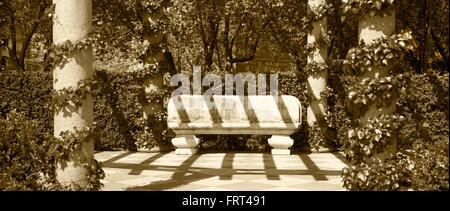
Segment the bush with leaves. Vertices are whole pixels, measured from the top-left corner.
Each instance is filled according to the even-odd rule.
[[[405,123],[400,129],[400,133],[399,148],[405,150],[407,155],[413,166],[408,176],[409,180],[409,187],[415,190],[449,190],[449,74],[439,74],[431,72],[426,74],[418,74],[412,75],[409,89],[398,97],[397,104],[400,111],[405,118]]]
[[[54,160],[48,153],[50,143],[48,142],[49,138],[49,134],[44,132],[46,127],[38,121],[34,120],[27,120],[24,113],[20,113],[13,111],[5,115],[6,119],[0,118],[0,151],[0,190],[46,190],[55,188],[56,183]]]
[[[88,181],[88,185],[84,187],[60,184],[56,178],[56,163],[66,159],[72,149],[81,146],[78,139],[74,139],[66,134],[60,139],[56,139],[53,134],[45,131],[43,124],[36,120],[30,120],[26,118],[24,113],[19,113],[14,110],[6,115],[6,119],[0,118],[0,132],[2,135],[0,138],[0,190],[18,191],[28,191],[65,190],[100,190],[103,186],[100,181],[105,176],[100,163],[94,159],[84,164],[88,170],[87,177]]]
[[[409,179],[409,187],[414,190],[449,190],[449,141],[448,136],[446,138],[425,142],[418,141],[414,142],[412,148],[408,152],[411,163],[411,169],[407,178]]]
[[[449,82],[449,73],[441,75],[434,73],[429,73],[427,74],[414,74],[411,78],[409,88],[399,96],[397,103],[399,111],[406,119],[406,123],[401,129],[401,142],[404,147],[408,147],[415,141],[428,142],[432,140],[442,140],[448,138],[449,130]]]

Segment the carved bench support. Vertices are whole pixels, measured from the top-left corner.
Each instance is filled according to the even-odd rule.
[[[272,154],[279,155],[290,155],[291,151],[289,148],[293,145],[294,141],[289,135],[272,135],[272,137],[268,139],[269,146],[270,145],[273,149],[271,150]]]
[[[176,147],[175,153],[178,155],[191,155],[196,154],[198,150],[197,149],[196,147],[199,143],[199,139],[193,135],[176,135],[176,137],[172,139],[172,144]]]

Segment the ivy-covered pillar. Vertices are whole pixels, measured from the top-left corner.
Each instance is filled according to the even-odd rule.
[[[53,27],[53,41],[56,46],[63,46],[69,43],[77,43],[87,38],[92,28],[92,0],[54,0],[55,8]],[[54,91],[66,95],[63,99],[67,99],[70,91],[79,88],[79,84],[91,78],[93,74],[92,65],[93,52],[90,46],[85,48],[75,49],[65,52],[65,57],[64,61],[56,65],[53,74],[53,83]],[[54,124],[54,136],[68,142],[72,141],[63,137],[63,133],[79,134],[80,131],[88,131],[92,128],[93,120],[93,100],[90,94],[86,92],[85,96],[73,96],[80,101],[73,100],[69,100],[64,103],[55,105]],[[70,185],[75,184],[84,187],[88,185],[87,175],[89,170],[84,164],[93,160],[94,150],[94,145],[92,139],[86,142],[74,143],[71,146],[76,150],[69,152],[68,159],[58,160],[57,167],[57,180],[64,185]],[[81,147],[75,147],[78,143]],[[65,150],[65,147],[59,148]]]
[[[393,11],[389,14],[385,14],[382,18],[382,16],[366,17],[359,21],[358,28],[358,36],[359,42],[369,46],[383,38],[389,38],[395,31],[395,11]],[[360,121],[364,124],[369,119],[374,117],[381,112],[382,113],[391,114],[395,109],[395,103],[393,103],[386,107],[386,106],[379,109],[377,108],[376,103],[372,103],[368,105],[368,109],[362,116]],[[363,80],[378,80],[384,77],[389,76],[389,71],[392,65],[386,64],[387,65],[374,66],[372,70],[364,72],[361,78]]]
[[[383,39],[389,38],[395,33],[395,10],[383,13],[382,15],[366,16],[359,21],[358,26],[358,39],[361,44],[369,46],[373,45]],[[373,102],[367,103],[367,110],[364,109],[365,112],[361,114],[360,119],[362,125],[366,125],[367,121],[375,118],[381,114],[388,116],[394,113],[396,106],[395,101],[382,105],[377,105],[377,102]],[[388,63],[384,64],[379,65],[371,64],[374,67],[369,71],[364,71],[361,76],[361,81],[383,81],[390,76],[390,70],[393,66]],[[375,155],[382,159],[392,157],[396,151],[396,142],[394,141],[387,145],[383,151]],[[372,64],[376,62],[372,60]],[[390,90],[384,90],[387,92]]]
[[[359,0],[357,1],[343,1],[344,19],[358,20],[358,45],[350,49],[343,64],[345,72],[350,76],[346,78],[345,90],[347,94],[346,99],[347,110],[352,114],[355,121],[348,133],[348,138],[344,144],[345,152],[351,166],[344,169],[343,174],[344,187],[350,190],[397,190],[401,184],[400,176],[390,172],[396,172],[397,164],[401,158],[398,153],[399,130],[404,119],[397,111],[397,97],[403,91],[403,95],[409,76],[408,70],[402,65],[407,50],[412,50],[411,32],[396,33],[395,26],[395,10],[402,2],[391,0]]]
[[[143,33],[143,40],[147,48],[145,52],[143,52],[144,62],[148,71],[144,82],[145,90],[145,102],[143,102],[144,112],[143,116],[148,125],[147,131],[152,133],[151,134],[149,142],[157,145],[146,147],[151,147],[150,150],[163,151],[168,151],[168,140],[164,140],[164,132],[168,126],[165,122],[166,114],[166,107],[169,85],[170,80],[166,79],[169,73],[173,73],[174,69],[170,54],[165,46],[166,42],[166,38],[164,32],[166,26],[164,25],[165,11],[166,8],[170,2],[170,0],[160,0],[152,3],[148,1],[142,3]]]
[[[307,122],[310,129],[310,143],[313,148],[319,149],[319,144],[323,146],[326,132],[325,116],[326,114],[326,100],[321,100],[321,93],[327,89],[327,67],[326,63],[327,57],[328,38],[327,33],[327,23],[326,12],[328,7],[325,0],[308,0],[308,16],[312,26],[307,38],[307,43],[309,52],[305,69],[308,75],[307,80],[308,101],[307,112]]]

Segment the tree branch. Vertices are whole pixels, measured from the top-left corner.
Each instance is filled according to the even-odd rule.
[[[28,33],[24,33],[26,34],[26,38],[21,50],[21,55],[19,59],[19,65],[20,65],[22,70],[25,71],[25,59],[28,48],[34,35],[35,34],[38,27],[43,18],[44,13],[47,7],[48,6],[46,1],[44,1],[43,4],[40,4],[40,7],[37,20],[33,23],[31,31]]]
[[[245,55],[244,56],[243,58],[234,59],[231,59],[231,64],[235,63],[244,62],[250,61],[254,59],[257,49],[260,39],[261,34],[261,30],[262,32],[268,24],[269,22],[270,21],[266,21],[261,28],[261,29],[256,36],[255,42],[253,44],[250,50],[251,50],[250,54],[249,56]]]
[[[444,49],[441,45],[440,41],[436,35],[434,30],[432,29],[431,28],[431,33],[433,40],[436,45],[436,48],[437,46],[439,52],[444,59],[444,63],[446,66],[447,71],[448,73],[449,61],[450,63],[448,55],[446,54]]]

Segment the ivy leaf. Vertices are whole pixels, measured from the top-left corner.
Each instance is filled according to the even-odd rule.
[[[395,56],[391,53],[388,53],[386,56],[387,59],[391,59]]]
[[[357,178],[361,180],[362,181],[366,181],[366,177],[367,178],[364,174],[365,173],[359,172],[357,174]]]
[[[356,95],[356,92],[355,91],[351,91],[348,96],[350,100],[351,99]]]
[[[351,130],[349,130],[348,133],[348,137],[351,138],[355,136],[355,133],[353,129]]]
[[[414,50],[414,46],[412,45],[406,45],[405,49],[412,51]]]
[[[363,131],[359,130],[357,133],[357,135],[359,139],[363,139],[364,138],[364,134]]]
[[[362,99],[362,102],[365,106],[367,103],[367,99],[365,97]]]
[[[379,0],[375,2],[375,5],[378,10],[380,10],[382,6],[381,0],[380,2]]]
[[[376,134],[374,137],[375,141],[378,142],[381,140],[382,136],[381,134]]]

